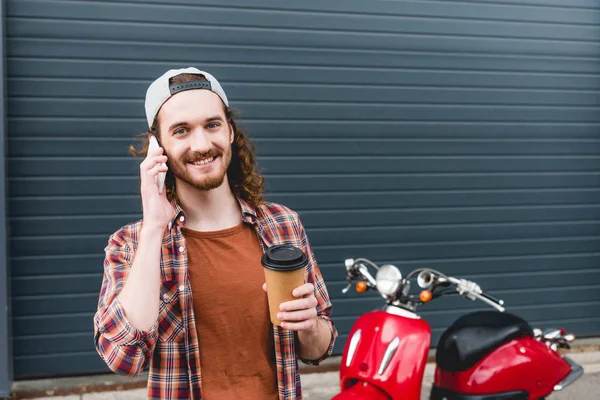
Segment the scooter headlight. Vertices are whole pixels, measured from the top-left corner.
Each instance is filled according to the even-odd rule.
[[[389,296],[396,294],[399,288],[402,275],[398,268],[393,265],[388,264],[380,267],[375,277],[377,290],[382,294]]]

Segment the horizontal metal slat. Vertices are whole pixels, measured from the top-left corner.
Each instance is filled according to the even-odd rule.
[[[99,293],[101,285],[104,268],[100,262],[96,269],[96,274],[71,275],[22,277],[11,277],[11,296],[29,296],[52,295],[58,295],[67,293],[70,295],[79,295],[91,293]],[[42,311],[43,307],[37,310],[36,315],[51,313]],[[23,311],[22,309],[14,311],[14,315],[19,316]],[[54,312],[65,313],[59,308],[55,308]]]
[[[401,48],[397,50],[357,49],[344,49],[298,48],[237,45],[220,46],[204,42],[189,43],[175,47],[170,43],[94,41],[71,38],[39,38],[13,37],[7,39],[6,52],[8,58],[80,59],[99,60],[104,54],[112,61],[166,62],[197,63],[196,54],[210,53],[210,58],[207,62],[221,64],[282,65],[336,67],[344,69],[349,67],[362,68],[393,68],[404,69],[489,71],[582,74],[598,74],[594,57],[574,57],[557,54],[538,55],[532,54],[493,54],[489,52],[473,53],[451,53],[446,50],[424,53]],[[142,82],[131,83],[123,82],[120,88],[116,82],[98,90],[83,92],[82,87],[58,86],[55,95],[71,90],[70,95],[80,92],[86,97],[101,93],[105,95],[134,97],[137,93],[144,94],[147,85]],[[230,100],[239,100],[249,96],[267,96],[271,99],[282,95],[273,90],[258,90],[243,92],[235,83],[223,81]],[[335,95],[333,91],[321,90],[311,98]],[[368,99],[369,92],[362,88],[360,93]],[[348,86],[361,86],[362,80]],[[36,91],[45,87],[36,86]],[[600,31],[594,37],[600,36]],[[30,82],[33,87],[36,82]]]
[[[54,354],[45,356],[25,357],[15,357],[13,361],[15,380],[42,378],[61,377],[67,375],[72,377],[75,365],[77,373],[82,375],[104,373],[112,373],[106,365],[95,351],[90,351],[83,353],[70,353]]]
[[[487,240],[528,239],[537,239],[561,237],[588,236],[600,236],[600,224],[597,220],[561,223],[547,222],[538,223],[495,225],[482,224],[472,225],[460,225],[456,226],[450,225],[383,227],[329,228],[314,229],[310,232],[313,243],[323,246],[333,246],[340,245],[349,246],[354,244],[361,245],[378,244],[384,241],[388,243],[401,243],[459,241]]]
[[[530,1],[510,4],[501,1],[489,2],[485,5],[480,2],[459,2],[455,1],[437,2],[433,8],[419,1],[411,1],[383,3],[378,3],[377,7],[357,1],[331,1],[324,4],[316,0],[307,0],[300,5],[282,4],[276,0],[263,0],[259,2],[250,4],[243,0],[228,0],[224,1],[206,0],[197,1],[191,0],[179,0],[166,6],[163,0],[156,0],[146,1],[142,0],[116,1],[112,0],[113,10],[118,11],[128,4],[137,4],[149,9],[155,8],[157,13],[165,12],[170,8],[180,9],[183,13],[188,13],[200,8],[213,7],[221,9],[250,9],[259,12],[266,10],[288,11],[293,13],[310,12],[311,14],[318,13],[373,15],[401,15],[451,18],[499,20],[585,24],[594,24],[597,20],[597,14],[585,8],[592,8],[597,9],[597,4],[589,0],[575,0],[567,4],[563,2],[559,3],[555,1],[543,3]],[[31,13],[27,3],[18,9],[19,2],[13,2],[7,10],[7,16],[11,16],[16,13]],[[548,7],[538,7],[545,4]]]
[[[428,157],[424,156],[404,157],[344,157],[310,156],[290,158],[292,157],[259,157],[258,161],[262,172],[266,174],[297,174],[408,173],[473,173],[494,172],[501,173],[529,171],[534,172],[580,172],[587,171],[592,172],[600,170],[600,157],[592,156],[579,157],[575,156],[545,156],[529,157],[525,156],[469,157]],[[97,175],[126,177],[138,176],[140,159],[126,156],[122,158],[96,157],[95,159],[83,157],[73,158],[62,157],[36,158],[8,158],[9,175],[13,177],[23,177],[66,176],[81,177]]]
[[[145,41],[187,43],[203,42],[218,45],[240,45],[334,49],[359,49],[466,52],[486,52],[493,53],[551,55],[593,57],[598,51],[600,47],[595,41],[570,40],[566,46],[562,39],[543,39],[483,37],[471,36],[451,36],[447,34],[431,34],[365,33],[351,30],[339,31],[323,31],[303,29],[248,27],[234,23],[225,29],[218,25],[191,24],[187,25],[101,22],[95,21],[61,20],[8,18],[6,22],[7,37],[47,38],[71,38],[75,37],[86,40],[121,41]],[[583,34],[578,31],[578,36],[591,39],[593,32]],[[508,32],[506,28],[500,31]]]
[[[364,138],[370,135],[381,138],[446,139],[508,139],[512,138],[525,139],[596,139],[600,138],[600,124],[588,123],[549,123],[463,122],[431,122],[383,121],[337,120],[319,121],[318,126],[312,121],[254,120],[249,120],[243,116],[239,121],[241,128],[253,139],[264,138]],[[147,126],[141,110],[138,118],[125,119],[63,118],[50,117],[8,118],[8,131],[11,138],[30,137],[46,137],[53,132],[60,132],[60,137],[71,137],[80,139],[97,138],[110,138],[127,139],[132,142],[139,140],[140,134],[147,131]],[[122,152],[126,151],[127,145],[123,143]],[[80,129],[83,124],[87,129]]]
[[[301,103],[279,103],[265,104],[250,102],[240,102],[239,106],[247,118],[280,118],[283,114],[292,120],[311,120],[318,126],[319,120],[342,119],[351,116],[365,120],[424,120],[431,119],[439,121],[511,121],[518,122],[529,121],[584,122],[599,123],[600,118],[595,107],[539,106],[496,106],[492,108],[476,105],[433,105],[397,104],[377,104]],[[87,99],[42,99],[21,98],[12,100],[9,115],[13,117],[68,117],[115,118],[134,117],[140,114],[141,99],[137,102],[126,101],[122,103],[118,101]]]
[[[504,174],[477,175],[459,174],[438,175],[416,174],[340,174],[324,175],[316,174],[296,175],[292,174],[284,175],[265,176],[265,189],[268,194],[280,192],[346,192],[385,191],[442,190],[457,189],[468,190],[487,189],[491,190],[508,189],[598,188],[600,173],[590,172],[558,173]],[[132,195],[139,195],[139,178],[135,176],[86,176],[82,177],[58,177],[14,178],[10,180],[8,186],[12,197],[52,196]]]
[[[71,20],[86,19],[96,19],[133,24],[167,24],[172,26],[191,25],[238,25],[269,29],[275,27],[290,29],[313,30],[392,33],[408,34],[469,35],[528,38],[551,38],[577,40],[594,40],[600,32],[597,27],[586,25],[563,25],[559,31],[551,24],[524,22],[501,22],[487,19],[485,14],[478,15],[476,20],[468,19],[463,17],[459,19],[428,17],[428,7],[424,4],[420,16],[404,16],[400,14],[384,16],[319,13],[288,12],[276,10],[264,10],[260,11],[235,8],[188,7],[154,7],[149,4],[142,8],[134,4],[86,3],[43,2],[38,0],[26,2],[10,8],[9,18],[20,18],[67,19]],[[517,17],[507,7],[498,9],[500,14],[510,13],[511,17]],[[571,10],[555,10],[555,16],[559,17]]]
[[[273,194],[267,196],[267,200],[283,204],[297,211],[348,209],[407,208],[489,206],[563,205],[574,204],[586,205],[595,204],[600,200],[600,193],[593,191],[570,190],[538,191],[533,190],[528,192],[518,191],[505,195],[496,192],[416,193],[384,193],[377,195],[370,193],[349,193],[309,194],[305,193]],[[141,210],[141,201],[139,196],[104,198],[99,196],[86,198],[74,196],[61,198],[19,198],[8,200],[13,216],[49,216],[103,214],[139,214]]]
[[[54,257],[29,257],[22,255],[11,255],[10,263],[11,265],[11,273],[13,277],[30,277],[40,275],[65,274],[80,274],[99,273],[103,272],[104,249],[102,248],[91,254],[78,255],[70,254],[64,254]],[[108,234],[105,242],[108,243]]]
[[[434,258],[438,259],[455,258],[500,257],[523,256],[545,254],[550,255],[554,254],[596,252],[598,248],[598,238],[573,238],[569,239],[563,238],[531,240],[513,240],[489,242],[430,243],[415,244],[411,243],[389,243],[373,245],[364,245],[322,247],[313,243],[313,249],[318,260],[322,263],[341,263],[347,258],[365,257],[371,259],[396,260],[400,259],[404,261]]]
[[[396,69],[320,67],[269,65],[246,65],[213,64],[210,60],[197,59],[194,64],[201,65],[212,73],[226,87],[228,81],[241,81],[249,83],[258,83],[327,84],[342,84],[351,85],[359,82],[363,85],[409,85],[445,87],[454,86],[537,89],[575,89],[590,90],[600,87],[600,75],[519,73],[463,71],[411,70],[400,72]],[[27,78],[25,77],[79,79],[140,79],[150,83],[168,69],[173,68],[173,63],[180,64],[176,59],[170,62],[155,62],[96,60],[78,60],[7,58],[8,77]],[[141,97],[138,115],[143,116],[143,97]],[[237,105],[231,104],[235,109]]]
[[[56,314],[56,313],[65,314],[75,314],[89,312],[96,309],[99,298],[100,288],[98,279],[87,279],[89,284],[97,284],[90,294],[81,294],[77,295],[71,294],[67,296],[62,295],[54,296],[38,296],[28,297],[18,296],[17,293],[11,293],[12,297],[12,313],[13,317]],[[53,290],[61,295],[65,292],[65,283],[59,282],[60,290]],[[102,264],[97,264],[97,271],[102,271]],[[71,279],[70,282],[75,282]],[[54,270],[53,268],[47,268]]]
[[[37,337],[15,338],[13,343],[14,355],[15,358],[22,357],[38,356],[51,357],[62,353],[85,352],[90,352],[95,351],[93,343],[93,334],[89,333],[70,335],[60,335]]]
[[[587,155],[598,155],[600,151],[600,140],[587,141],[515,140],[487,139],[483,140],[441,140],[371,139],[367,137],[361,139],[275,139],[259,139],[254,140],[258,157],[309,156],[425,156],[490,156]],[[14,138],[8,141],[9,157],[54,157],[58,156],[75,157],[91,156],[96,157],[108,157],[129,156],[128,146],[132,143],[128,138],[117,140],[79,140],[50,138],[46,139]]]
[[[91,344],[93,344],[93,315],[96,309],[91,309],[85,314],[69,314],[34,317],[16,317],[12,318],[13,325],[13,333],[16,337],[20,336],[43,335],[66,333],[76,333],[88,330],[90,333]]]

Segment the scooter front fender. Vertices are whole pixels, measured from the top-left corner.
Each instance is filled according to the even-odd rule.
[[[411,312],[401,310],[396,312],[382,311],[375,311],[365,314],[358,319],[350,332],[345,348],[340,368],[341,388],[342,392],[361,384],[373,385],[387,395],[390,400],[419,400],[424,372],[430,345],[431,333],[430,325]]]
[[[360,382],[351,387],[332,398],[332,400],[390,400],[390,397],[387,395],[380,389],[373,385],[371,385],[365,382]]]

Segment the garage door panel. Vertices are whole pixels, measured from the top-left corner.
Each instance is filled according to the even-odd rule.
[[[70,314],[84,313],[96,308],[99,300],[99,290],[100,280],[96,279],[96,287],[87,294],[73,294],[65,295],[63,290],[56,295],[24,296],[15,295],[13,298],[14,316],[19,317],[55,314],[57,310],[61,310],[63,313]],[[101,263],[99,268],[95,268],[101,271]],[[87,340],[89,343],[89,335],[87,335]]]
[[[292,173],[321,173],[325,170],[329,173],[407,173],[411,172],[434,173],[454,172],[458,173],[511,172],[596,171],[600,168],[600,157],[596,156],[571,157],[567,156],[539,156],[535,157],[515,156],[481,157],[475,156],[455,157],[383,156],[378,157],[358,156],[338,156],[268,157],[264,156],[258,159],[261,170],[266,174],[273,173],[283,174]],[[139,175],[139,159],[127,156],[121,157],[21,157],[8,159],[8,167],[12,176],[30,177],[35,176],[64,176],[111,175],[124,176]]]
[[[275,194],[268,196],[267,200],[281,203],[299,212],[311,210],[323,210],[344,208],[348,209],[397,208],[400,204],[402,208],[483,206],[524,205],[596,204],[600,199],[600,192],[591,191],[549,191],[545,194],[521,192],[515,192],[508,196],[501,196],[497,193],[461,193],[440,195],[440,193],[422,194],[405,194],[385,193],[381,195],[355,193],[349,194],[330,194],[326,195],[314,194],[299,196]],[[8,201],[13,210],[12,215],[17,216],[96,215],[108,213],[125,214],[139,214],[141,203],[137,196],[71,196],[73,197],[37,198],[15,198]]]
[[[15,158],[8,159],[8,167],[12,176],[70,176],[103,175],[131,176],[133,173],[139,176],[140,160],[136,160],[132,157],[87,157],[81,156],[76,158],[56,157],[33,158],[29,157]]]
[[[61,353],[88,352],[94,350],[93,343],[90,343],[89,334],[83,332],[82,334],[62,335],[53,335],[49,336],[20,338],[16,340],[15,347],[18,351],[14,353],[14,357],[21,357],[45,355],[51,352]]]
[[[470,105],[442,105],[384,104],[345,104],[323,103],[316,101],[311,104],[300,102],[257,104],[253,102],[240,102],[235,106],[242,108],[247,118],[270,119],[278,118],[282,115],[289,115],[289,119],[300,119],[325,120],[345,118],[349,115],[365,120],[390,120],[398,118],[412,120],[471,121],[526,121],[589,122],[596,123],[600,122],[596,107],[504,106],[491,107]],[[74,99],[14,99],[9,114],[16,117],[29,117],[33,116],[50,117],[68,117],[76,114],[83,117],[102,118],[119,118],[128,117],[140,111],[140,103],[134,100]]]
[[[324,209],[352,208],[352,209],[404,207],[408,208],[417,207],[447,207],[521,205],[596,204],[600,193],[593,189],[589,190],[571,191],[549,190],[544,193],[537,193],[521,191],[514,191],[503,196],[499,193],[487,192],[471,192],[461,191],[457,193],[417,193],[400,194],[393,192],[382,192],[377,195],[373,193],[366,194],[360,193],[333,193],[325,195],[315,194],[274,194],[268,197],[272,201],[282,203],[297,211]]]
[[[13,199],[9,201],[12,208],[12,215],[17,216],[32,216],[91,215],[114,214],[130,214],[139,213],[141,209],[141,201],[138,196],[124,197],[116,197],[104,198],[100,196],[91,196],[87,198],[82,197],[60,198],[30,198]]]
[[[578,38],[570,42],[568,46],[559,46],[556,39],[556,34],[546,35],[543,40],[535,38],[529,39],[526,31],[523,38],[515,38],[496,36],[492,39],[486,37],[485,28],[478,31],[482,37],[464,33],[469,27],[460,28],[461,24],[457,22],[455,27],[456,35],[450,34],[439,35],[431,34],[411,35],[383,32],[370,32],[366,34],[351,29],[351,22],[341,23],[341,28],[346,27],[344,31],[336,30],[319,31],[302,28],[282,28],[273,26],[266,28],[251,26],[251,21],[240,24],[231,25],[224,29],[220,25],[188,24],[157,24],[150,22],[142,24],[115,21],[90,23],[89,21],[49,19],[25,19],[18,17],[8,17],[6,25],[8,30],[21,37],[79,38],[86,40],[109,40],[119,41],[126,37],[130,41],[157,41],[183,43],[193,43],[200,40],[220,45],[285,46],[293,45],[300,47],[333,48],[337,49],[352,48],[360,48],[384,50],[409,50],[458,52],[467,50],[493,53],[585,56],[593,56],[600,48],[598,44],[589,40],[596,29],[567,29],[567,36],[571,32],[571,36]],[[498,26],[497,30],[517,35],[518,29]],[[529,33],[535,35],[536,29],[530,28]]]
[[[347,258],[354,258],[363,257],[375,260],[379,259],[388,260],[395,259],[401,256],[403,260],[431,259],[432,255],[439,259],[450,258],[479,257],[522,256],[544,254],[587,253],[596,251],[598,238],[594,237],[590,238],[582,237],[578,238],[535,239],[527,240],[522,239],[488,242],[422,243],[392,243],[365,245],[355,245],[346,247],[340,246],[323,246],[313,245],[317,259],[324,263],[338,263]]]
[[[94,274],[103,273],[104,248],[108,242],[108,234],[105,243],[102,248],[98,248],[93,254],[63,254],[51,257],[47,256],[17,256],[13,255],[10,260],[12,277],[29,277],[41,275],[82,274]]]
[[[71,353],[53,353],[45,355],[14,357],[14,374],[23,378],[21,379],[48,377],[77,376],[97,373],[97,371],[107,371],[106,365],[94,350],[85,352]]]
[[[84,255],[97,253],[103,251],[107,244],[108,238],[104,235],[71,235],[73,236],[41,237],[12,238],[9,244],[9,248],[12,255],[45,256],[54,256],[67,253]]]
[[[79,333],[83,333],[93,331],[93,312],[91,313],[68,314],[45,316],[23,317],[17,317],[13,318],[13,332],[15,336],[47,335],[54,334],[59,334],[64,332]],[[93,345],[93,333],[90,337]]]
[[[9,182],[9,186],[11,190],[11,194],[16,197],[45,196],[67,196],[80,195],[84,196],[105,195],[138,195],[140,186],[139,177],[131,176],[110,176],[106,177],[92,176],[84,176],[82,177],[71,177],[67,180],[62,177],[38,177],[16,178]]]
[[[268,193],[290,192],[299,187],[306,187],[306,193],[328,191],[333,192],[421,190],[447,190],[459,188],[466,190],[485,189],[491,190],[502,189],[511,189],[596,188],[600,182],[600,173],[594,172],[553,173],[480,174],[442,174],[338,174],[324,175],[296,174],[282,175],[274,174],[265,176],[265,187]],[[107,177],[85,176],[83,177],[71,177],[67,180],[62,177],[34,177],[14,178],[9,181],[10,193],[15,197],[43,196],[96,195],[137,195],[139,191],[139,178],[134,176],[111,176]],[[529,214],[518,218],[529,218]],[[436,214],[439,210],[430,210]],[[405,218],[411,218],[410,214]]]
[[[315,123],[311,121],[296,121],[292,125],[280,120],[254,120],[242,119],[240,124],[243,129],[252,139],[267,138],[368,138],[376,132],[377,138],[462,139],[492,139],[496,138],[541,139],[548,138],[599,139],[598,124],[556,123],[546,123],[542,122],[532,123],[448,122],[430,123],[426,121],[417,122],[395,121],[320,121],[323,131],[315,131]],[[133,142],[139,140],[139,136],[147,127],[143,115],[136,118],[115,119],[69,118],[38,117],[12,118],[7,122],[12,137],[49,137],[51,132],[60,132],[61,137],[87,138],[91,137],[129,139]],[[81,124],[85,124],[86,130],[81,130]]]
[[[58,275],[27,277],[11,277],[11,285],[12,295],[17,296],[38,296],[59,295],[65,293],[65,287],[69,287],[69,294],[76,294],[78,295],[92,293],[99,293],[102,278],[103,268],[102,264],[98,264],[94,274],[87,274],[81,273],[70,275]],[[14,315],[19,315],[18,310]],[[48,314],[40,312],[40,314]]]
[[[360,210],[356,209],[324,211],[304,211],[299,215],[304,225],[309,227],[309,233],[313,228],[328,227],[371,227],[376,226],[381,227],[398,225],[417,226],[433,224],[515,222],[551,221],[574,221],[600,218],[600,205],[589,204],[591,205],[565,206],[535,206],[523,207],[519,206],[507,207],[485,207],[472,209],[459,207],[439,209],[404,209],[394,208],[386,210]]]
[[[89,216],[90,215],[67,217],[63,216],[21,220],[17,219],[9,222],[12,235],[17,237],[26,235],[43,236],[55,234],[60,235],[78,234],[85,235],[107,234],[108,240],[108,234],[113,232],[130,221],[136,221],[143,218],[141,214],[122,215],[106,214],[107,215]]]
[[[478,3],[488,2],[492,4],[465,3],[453,2],[442,3],[441,7],[425,7],[423,3],[419,1],[393,2],[383,3],[376,8],[357,0],[346,1],[336,0],[325,3],[314,0],[305,1],[298,5],[294,4],[281,4],[276,0],[264,0],[259,3],[250,5],[243,0],[179,0],[178,4],[184,6],[205,6],[234,8],[241,7],[260,11],[267,10],[322,12],[333,12],[341,14],[349,14],[358,13],[362,15],[391,15],[389,14],[441,17],[460,17],[481,18],[484,14],[487,19],[509,19],[540,22],[544,21],[553,22],[593,23],[595,17],[586,12],[585,8],[594,8],[597,4],[590,0],[572,0],[567,8],[561,0],[526,0],[513,4],[498,4],[497,1],[483,0]],[[137,3],[145,5],[152,4],[165,6],[163,0],[132,0],[128,3]],[[553,6],[547,8],[531,7],[540,5],[547,6]],[[502,14],[512,12],[514,14]]]
[[[395,174],[351,174],[309,175],[295,174],[266,176],[266,184],[272,193],[293,191],[297,187],[307,187],[306,192],[337,191],[351,192],[355,191],[430,190],[439,190],[460,188],[465,190],[482,189],[513,189],[554,188],[583,187],[594,188],[600,184],[600,173],[592,172],[551,173],[495,173],[437,174],[403,173]]]
[[[110,54],[111,60],[128,60],[169,62],[175,59],[182,63],[192,63],[191,52],[206,53],[211,55],[205,62],[227,64],[244,62],[248,64],[274,65],[319,66],[367,68],[397,68],[412,69],[419,68],[432,69],[515,72],[515,61],[519,62],[518,72],[594,73],[598,70],[593,58],[568,58],[556,56],[537,57],[529,54],[521,54],[510,57],[494,54],[427,54],[415,53],[405,54],[402,49],[395,52],[373,49],[369,50],[369,57],[362,57],[365,50],[346,49],[342,51],[330,49],[302,48],[279,48],[255,46],[250,53],[247,46],[230,46],[223,48],[197,42],[175,47],[167,43],[138,43],[100,42],[66,39],[13,38],[7,41],[7,58],[25,58],[36,57],[50,58],[97,59],[100,54]],[[290,90],[284,87],[273,88],[266,84],[257,87],[237,82],[228,82],[225,87],[229,98],[233,101],[249,99],[254,100],[263,98],[270,100],[296,98],[303,95],[307,100],[320,99],[347,94],[355,97],[359,96],[354,87],[339,88],[335,92],[319,86],[299,90]],[[119,98],[137,98],[145,93],[146,87],[143,82],[106,82],[106,87],[93,90],[98,83],[92,82],[83,82],[70,89],[57,82],[56,92],[48,92],[47,84],[35,85],[22,82],[20,87],[32,87],[33,92],[41,94],[72,96],[79,95],[83,97],[112,96]],[[381,94],[379,99],[393,101],[397,88],[378,87],[373,90],[367,87],[359,92],[364,101],[372,101],[369,94],[374,91]],[[563,105],[566,99],[581,97],[585,93],[560,93],[554,96],[552,92],[547,92],[548,101],[563,98]],[[444,92],[432,89],[415,91],[416,101],[435,92],[444,101]],[[470,99],[482,98],[489,102],[489,96],[480,92],[471,94]],[[510,96],[505,100],[511,104],[528,100]],[[600,35],[600,28],[593,28],[591,40]],[[12,80],[9,84],[9,90],[17,95],[23,90],[11,91]],[[461,98],[447,96],[450,101],[461,101]],[[538,101],[545,101],[541,95]],[[84,91],[87,86],[90,90]]]
[[[75,140],[72,138],[50,138],[27,138],[10,140],[8,144],[11,154],[16,157],[38,156],[43,157],[47,156],[52,157],[56,156],[77,157],[126,157],[130,154],[128,148],[134,142],[133,137],[115,138],[99,138],[83,140]],[[139,158],[140,163],[143,158]]]
[[[350,31],[410,33],[468,35],[477,35],[544,39],[553,38],[582,40],[595,38],[599,32],[597,27],[586,25],[566,25],[562,30],[555,30],[551,24],[534,25],[489,21],[485,21],[485,29],[481,21],[428,18],[422,14],[416,18],[412,17],[377,16],[365,14],[358,15],[305,12],[288,12],[277,10],[265,10],[259,13],[253,10],[241,9],[186,7],[179,5],[168,7],[147,5],[143,8],[133,4],[120,4],[116,15],[111,16],[110,22],[118,21],[129,24],[136,23],[147,23],[182,25],[229,25],[234,21],[245,21],[244,26],[269,29],[274,27],[274,20],[285,19],[285,29],[302,29],[336,31],[341,30]],[[116,8],[114,4],[50,3],[39,1],[25,1],[17,7],[10,7],[8,17],[28,17],[68,19],[77,19],[84,15],[108,15]],[[500,8],[494,6],[497,12],[494,16],[498,18],[498,14],[513,19],[516,14],[508,7]],[[561,11],[569,13],[574,11],[566,9]],[[456,4],[455,7],[462,8],[465,6]],[[477,15],[478,20],[484,15]]]
[[[259,156],[300,156],[308,154],[312,156],[328,155],[335,156],[345,155],[368,156],[388,156],[392,155],[403,156],[467,155],[471,156],[492,155],[555,155],[597,155],[600,151],[600,141],[582,141],[577,143],[562,141],[555,141],[533,140],[529,141],[475,140],[443,140],[427,141],[415,139],[386,140],[382,139],[371,139],[367,137],[362,139],[324,139],[320,140],[310,139],[279,139],[257,140],[256,145]]]
[[[360,139],[303,139],[299,138],[279,139],[258,139],[254,140],[259,158],[272,156],[279,157],[286,156],[299,157],[308,155],[313,156],[425,156],[429,157],[438,155],[447,156],[456,156],[465,155],[472,156],[491,155],[496,156],[509,155],[513,156],[524,155],[570,155],[574,156],[587,155],[597,156],[600,151],[600,140],[583,140],[576,142],[561,140],[528,140],[514,141],[486,139],[482,140],[449,140],[385,139],[379,138],[373,139],[367,137]],[[129,155],[128,146],[134,141],[130,138],[122,138],[116,139],[102,138],[83,140],[73,140],[73,138],[54,138],[40,139],[24,138],[10,140],[8,144],[11,153],[14,157],[27,156],[68,156],[116,157]]]
[[[330,173],[408,173],[412,172],[431,173],[460,173],[473,172],[477,173],[494,172],[522,172],[527,171],[536,172],[571,171],[597,171],[600,166],[600,158],[596,156],[569,157],[549,156],[525,157],[527,156],[469,157],[445,157],[439,156],[430,158],[417,156],[413,157],[402,156],[390,157],[343,157],[311,156],[299,157],[273,157],[260,157],[259,162],[265,173],[322,173],[326,171]]]
[[[551,238],[561,237],[566,238],[577,236],[600,236],[600,220],[598,221],[525,223],[491,224],[441,226],[440,225],[387,227],[329,228],[314,228],[310,231],[311,239],[314,243],[325,246],[346,245],[356,244],[360,245],[379,244],[384,237],[386,242],[411,243],[420,243],[426,241],[467,241],[480,240],[484,241],[516,239]]]
[[[213,65],[210,60],[196,61],[206,69],[210,69],[221,82],[241,81],[249,83],[278,82],[301,84],[355,84],[359,82],[363,85],[413,85],[448,87],[460,86],[494,88],[510,88],[583,89],[587,90],[600,85],[600,77],[595,75],[573,74],[539,74],[514,72],[510,73],[496,73],[472,71],[426,71],[416,70],[402,71],[371,68],[372,69],[345,67],[342,75],[339,68],[325,67],[250,65]],[[173,66],[172,62],[154,62],[150,65],[133,60],[127,63],[107,60],[22,59],[12,58],[7,60],[7,66],[13,77],[71,78],[76,79],[142,79],[151,81]],[[140,111],[136,110],[136,116],[140,115]]]

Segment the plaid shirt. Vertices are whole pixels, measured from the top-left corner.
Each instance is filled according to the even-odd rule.
[[[159,319],[147,333],[131,326],[117,297],[124,284],[133,262],[142,225],[140,221],[125,226],[112,235],[105,250],[104,272],[97,312],[94,317],[95,346],[99,354],[111,370],[121,375],[136,376],[149,364],[149,372],[147,397],[151,399],[202,399],[202,391],[198,337],[194,317],[192,296],[187,267],[187,254],[185,240],[182,231],[186,217],[184,211],[174,202],[175,214],[163,237],[160,267],[162,280]],[[238,199],[242,209],[242,220],[254,226],[258,234],[263,249],[278,244],[290,244],[301,248],[310,258],[305,273],[305,282],[314,283],[318,317],[326,322],[332,332],[328,351],[319,360],[303,360],[296,353],[297,339],[296,332],[273,326],[279,399],[303,399],[298,364],[298,359],[307,364],[317,365],[331,354],[338,333],[330,317],[332,307],[328,294],[306,234],[297,214],[284,206],[272,203],[266,203],[255,209],[242,200]]]

